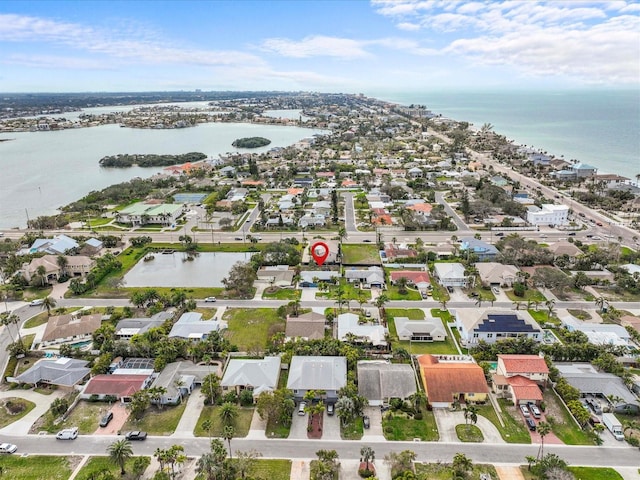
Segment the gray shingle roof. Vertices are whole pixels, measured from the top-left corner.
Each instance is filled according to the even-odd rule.
[[[263,359],[234,359],[230,360],[220,384],[224,387],[245,386],[250,386],[254,388],[254,395],[258,395],[264,391],[269,391],[274,390],[277,386],[279,376],[281,359],[278,357],[266,357]]]
[[[83,378],[89,374],[91,370],[86,367],[88,361],[66,358],[63,357],[56,360],[41,360],[32,367],[15,378],[20,382],[33,384],[41,382],[62,386],[72,386],[80,382]]]
[[[416,392],[416,381],[413,369],[410,365],[404,364],[395,364],[379,362],[358,362],[357,368],[358,380],[358,388],[359,394],[371,401],[379,401],[390,398],[398,398],[405,399]]]
[[[345,357],[323,356],[294,356],[291,361],[287,385],[287,389],[298,390],[338,390],[346,385],[346,379],[347,369]]]

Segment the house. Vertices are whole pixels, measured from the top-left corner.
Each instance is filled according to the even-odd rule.
[[[299,317],[287,316],[286,322],[285,337],[288,339],[295,339],[300,338],[310,340],[315,340],[324,338],[325,331],[326,317],[322,314],[314,312],[310,312],[297,316]]]
[[[126,207],[115,213],[116,219],[118,222],[130,224],[133,226],[140,226],[148,224],[157,224],[168,225],[175,224],[177,220],[185,210],[185,204],[159,204],[139,202]]]
[[[359,283],[362,288],[384,288],[385,284],[384,273],[382,269],[374,266],[367,269],[355,269],[345,270],[345,277],[349,283]]]
[[[196,341],[205,340],[211,332],[217,332],[220,328],[220,323],[215,320],[202,320],[202,314],[195,312],[185,312],[173,326],[169,334],[170,339],[176,337]]]
[[[554,255],[554,260],[558,258],[566,255],[570,259],[575,260],[577,256],[583,254],[582,250],[572,243],[565,241],[558,241],[548,246],[547,249]]]
[[[538,342],[542,341],[543,335],[540,327],[527,311],[513,311],[508,309],[492,308],[461,308],[455,310],[455,324],[460,334],[462,344],[468,348],[478,344],[480,340],[491,343],[509,338],[515,338],[526,337]]]
[[[499,251],[494,245],[475,238],[467,237],[460,240],[460,247],[461,252],[467,252],[477,256],[479,261],[492,261],[499,255]]]
[[[430,404],[435,408],[448,408],[455,402],[466,403],[484,403],[488,400],[489,389],[486,382],[483,369],[475,363],[471,357],[453,356],[420,355],[417,358],[426,394]]]
[[[298,225],[302,228],[307,228],[322,227],[326,225],[327,218],[325,215],[319,214],[310,213],[306,213],[298,220]]]
[[[467,277],[464,266],[460,263],[446,263],[436,262],[434,265],[434,276],[439,284],[445,287],[465,287],[467,284]]]
[[[330,265],[339,263],[340,257],[341,255],[339,242],[334,240],[325,240],[321,241],[328,247],[327,255],[322,265]],[[311,241],[309,247],[303,251],[302,262],[304,264],[315,263],[311,255],[311,247],[316,243],[313,241]]]
[[[274,266],[267,266],[260,268],[257,272],[257,276],[258,280],[264,281],[279,287],[287,287],[292,285],[293,279],[295,272],[294,270],[290,270],[288,265],[276,265]]]
[[[41,266],[45,269],[44,278],[46,283],[57,280],[65,274],[71,277],[85,277],[96,265],[96,261],[89,257],[85,256],[72,256],[62,255],[67,264],[62,268],[59,263],[60,255],[45,255],[38,258],[33,258],[29,264],[23,264],[20,273],[29,283],[34,277],[39,276],[38,270]]]
[[[160,327],[167,320],[173,318],[173,312],[160,312],[149,318],[129,318],[120,320],[116,325],[115,334],[120,340],[130,340],[134,335],[138,335],[146,332],[152,328]]]
[[[51,239],[46,238],[36,239],[29,249],[25,251],[21,251],[21,254],[25,254],[46,253],[52,255],[63,255],[76,249],[79,248],[79,243],[74,239],[63,234],[55,236]]]
[[[263,392],[271,392],[277,388],[279,379],[281,359],[276,356],[270,356],[262,359],[231,359],[228,363],[220,384],[225,393],[235,391],[238,395],[243,390],[249,390],[253,392],[254,401]]]
[[[399,271],[394,271],[390,272],[390,281],[392,285],[396,285],[396,284],[400,278],[405,278],[408,284],[414,286],[420,290],[425,291],[431,287],[429,275],[427,271],[415,270],[401,270]]]
[[[150,386],[152,379],[152,375],[138,374],[124,374],[120,375],[104,374],[100,374],[91,378],[79,396],[80,398],[85,399],[95,398],[103,400],[109,397],[114,397],[123,403],[130,403],[134,394],[139,391]]]
[[[293,391],[295,399],[299,401],[303,398],[307,391],[311,390],[324,392],[319,395],[328,402],[335,402],[338,397],[338,391],[346,385],[347,379],[347,365],[345,357],[331,356],[293,356],[291,361],[287,383],[287,388]]]
[[[219,174],[228,178],[234,178],[236,174],[236,171],[235,167],[231,166],[227,166],[220,168],[218,171]]]
[[[65,314],[67,315],[54,316],[50,317],[47,323],[41,342],[41,348],[56,345],[67,343],[81,342],[91,340],[93,332],[101,326],[102,314],[83,315],[75,314]]]
[[[317,287],[319,283],[335,283],[340,277],[340,272],[336,271],[318,270],[306,270],[300,272],[300,279],[299,287]]]
[[[576,163],[570,168],[575,174],[577,178],[585,178],[595,176],[597,172],[597,168],[592,166],[585,163]]]
[[[153,381],[151,387],[164,388],[164,393],[157,399],[153,399],[151,402],[163,405],[176,405],[180,403],[184,397],[190,394],[195,386],[195,376],[191,374],[186,374],[181,371],[182,362],[173,362],[166,365]]]
[[[36,387],[41,384],[52,385],[70,388],[83,382],[91,374],[91,369],[87,367],[88,361],[62,357],[57,359],[44,359],[40,360],[27,370],[16,377],[7,377],[8,382],[32,384]]]
[[[383,261],[392,262],[400,258],[413,258],[417,257],[417,251],[405,245],[399,245],[392,243],[388,243],[381,254]]]
[[[387,361],[358,361],[357,366],[358,390],[358,394],[364,397],[368,400],[369,406],[379,406],[384,404],[388,404],[391,399],[396,398],[404,400],[409,398],[417,392],[415,374],[411,365],[391,363]]]
[[[344,313],[337,316],[337,338],[341,341],[354,341],[360,343],[372,344],[375,347],[386,347],[388,343],[386,340],[386,336],[388,333],[387,329],[381,325],[368,322],[361,323],[359,315],[351,313]]]
[[[612,324],[602,324],[587,322],[578,319],[570,314],[560,316],[561,325],[569,331],[580,331],[586,335],[589,343],[596,345],[633,346],[633,342],[629,333],[623,326]]]
[[[616,404],[611,406],[611,409],[615,412],[621,413],[630,410],[637,413],[640,409],[640,404],[635,396],[624,383],[622,379],[615,374],[600,372],[589,363],[571,363],[557,362],[553,364],[559,371],[560,375],[571,385],[580,391],[581,396],[586,396],[588,395],[601,397],[603,402],[607,402],[606,398],[613,398],[617,397],[623,399]]]
[[[441,320],[438,318],[429,317],[422,320],[412,320],[407,317],[394,317],[394,321],[398,337],[400,341],[424,342],[445,341],[447,335]]]
[[[545,386],[548,381],[549,369],[543,357],[538,355],[503,354],[498,356],[496,371],[492,377],[492,388],[495,393],[502,397],[510,399],[514,405],[525,404],[532,402],[539,405],[543,399],[540,386]]]
[[[568,217],[569,207],[565,205],[544,204],[540,207],[533,205],[527,206],[526,220],[532,225],[538,226],[543,225],[568,225]]]
[[[88,249],[92,254],[97,254],[97,253],[104,248],[103,242],[95,238],[90,238],[84,242],[84,247]]]
[[[321,216],[327,217],[332,214],[331,213],[331,202],[327,201],[318,201],[314,203],[312,207],[314,214]]]
[[[519,269],[513,265],[505,265],[494,262],[485,262],[481,263],[476,263],[475,267],[478,273],[482,285],[486,287],[512,286],[518,277]]]

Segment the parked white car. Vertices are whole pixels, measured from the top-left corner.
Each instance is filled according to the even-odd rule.
[[[4,453],[11,454],[16,452],[17,450],[17,446],[13,444],[6,443],[2,443],[1,445],[0,443],[0,453]]]
[[[528,407],[525,405],[521,405],[520,408],[523,415],[526,418],[530,417],[530,413]]]

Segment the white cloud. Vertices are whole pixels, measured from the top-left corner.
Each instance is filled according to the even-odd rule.
[[[299,41],[292,40],[284,38],[273,38],[265,40],[261,45],[264,50],[270,51],[286,57],[303,58],[322,56],[333,57],[348,59],[367,57],[371,55],[363,49],[360,42],[351,39],[316,35],[318,36],[309,36]]]
[[[419,24],[408,22],[401,22],[396,25],[396,27],[402,30],[411,31],[416,31],[421,29],[421,27]]]
[[[3,58],[2,63],[29,67],[34,68],[56,69],[93,70],[113,70],[113,66],[107,62],[90,59],[50,55],[38,55],[10,54]]]

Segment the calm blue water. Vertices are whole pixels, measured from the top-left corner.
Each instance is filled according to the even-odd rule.
[[[404,104],[422,104],[434,112],[461,121],[469,121],[479,128],[485,123],[493,124],[495,132],[502,134],[519,144],[533,146],[556,156],[577,160],[596,166],[601,173],[617,173],[635,180],[635,175],[640,173],[640,89],[632,90],[590,90],[547,92],[514,91],[456,92],[451,91],[429,92],[369,92],[368,94],[384,100]]]

